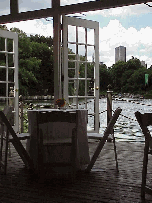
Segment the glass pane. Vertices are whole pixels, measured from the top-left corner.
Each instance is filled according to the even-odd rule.
[[[78,48],[78,54],[82,56],[83,56],[83,59],[84,57],[86,52],[85,51],[85,45],[79,45]],[[82,59],[81,58],[81,60],[82,60]],[[85,60],[86,59],[84,59],[84,60]]]
[[[61,6],[69,5],[74,4],[88,2],[93,1],[97,1],[95,0],[78,0],[80,1],[76,0],[72,0],[68,1],[68,0],[67,1],[63,0],[59,1],[61,2]]]
[[[94,29],[91,29],[87,28],[87,44],[95,45],[94,44]]]
[[[8,67],[14,67],[14,55],[12,54],[8,54]]]
[[[0,83],[0,88],[1,92],[0,90],[0,96],[6,96],[6,83]]]
[[[81,96],[85,96],[85,80],[79,80],[79,84],[78,95]]]
[[[82,97],[81,100],[79,97],[78,102],[78,108],[81,109],[85,109],[85,101]]]
[[[76,54],[68,54],[68,59],[71,60],[76,60]]]
[[[75,69],[69,69],[68,72],[68,77],[70,78],[74,78],[75,76]]]
[[[91,62],[95,62],[95,53],[94,46],[88,46],[87,49],[87,61]]]
[[[88,99],[87,102],[88,116],[88,123],[87,127],[88,131],[94,130],[94,99]]]
[[[68,61],[68,68],[75,68],[75,66],[76,62],[74,62]]]
[[[76,42],[76,26],[74,26],[68,25],[68,41],[71,42]]]
[[[10,0],[3,0],[2,2],[1,0],[0,13],[0,17],[2,15],[6,15],[10,14]]]
[[[10,97],[14,97],[14,83],[9,83],[8,86],[8,94]]]
[[[28,4],[26,0],[19,0],[19,12],[23,12],[37,10],[43,9],[50,8],[52,7],[52,3],[51,3],[52,1],[43,0],[29,1],[29,2]]]
[[[14,82],[14,69],[10,69],[9,67],[8,72],[8,81],[13,82]]]
[[[94,80],[92,77],[91,80],[87,81],[87,90],[88,96],[94,96]]]
[[[0,51],[5,51],[5,38],[1,37],[0,38]]]
[[[0,66],[6,66],[6,54],[2,53],[0,53]]]
[[[6,81],[6,68],[0,68],[0,81]]]
[[[90,63],[88,63],[87,66],[87,78],[94,78],[94,64]]]
[[[76,45],[74,44],[70,44],[69,42],[68,47],[70,50],[69,49],[69,54],[76,54]]]
[[[78,27],[78,42],[81,43],[85,43],[86,42],[85,39],[85,28],[81,27]]]
[[[73,80],[69,80],[68,87],[68,92],[69,96],[71,96],[75,95],[74,82]]]
[[[85,63],[79,63],[79,77],[81,78],[85,78]]]
[[[13,39],[7,39],[7,51],[9,52],[13,52]]]

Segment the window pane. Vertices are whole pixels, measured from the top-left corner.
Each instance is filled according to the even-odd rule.
[[[0,53],[0,66],[6,66],[6,55],[4,53]]]
[[[74,26],[68,25],[68,41],[71,42],[76,42],[76,26]]]
[[[71,1],[67,0],[66,1],[64,0],[59,1],[61,2],[61,6],[69,5],[73,4],[84,3],[84,2],[97,1],[95,0],[69,0]]]
[[[6,96],[6,83],[0,83],[0,88],[1,92],[0,90],[0,96]]]
[[[6,81],[6,68],[0,68],[0,81]]]
[[[85,28],[81,27],[78,27],[78,42],[81,43],[85,43]]]
[[[14,55],[12,54],[8,54],[8,67],[14,67]]]
[[[5,38],[1,37],[0,38],[0,51],[5,51]]]
[[[0,17],[2,15],[6,15],[10,14],[10,0],[4,0],[1,2],[0,11]]]
[[[51,2],[53,1],[43,0],[35,0],[37,1],[33,0],[29,1],[29,2],[28,4],[26,0],[19,0],[19,12],[23,12],[37,10],[43,9],[50,8],[52,7],[52,3]]]
[[[13,39],[7,39],[7,51],[9,52],[13,52]]]
[[[13,82],[14,82],[14,69],[10,69],[9,67],[8,72],[8,81]]]

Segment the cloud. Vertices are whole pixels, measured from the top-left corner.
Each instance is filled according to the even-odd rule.
[[[9,29],[13,27],[19,28],[19,29],[23,31],[28,35],[33,34],[33,35],[38,34],[42,35],[46,37],[47,36],[52,36],[53,38],[53,25],[51,21],[50,22],[46,22],[45,18],[44,20],[32,20],[19,22],[13,23],[9,23],[5,25],[9,28]]]
[[[135,29],[134,27],[130,27],[127,29],[123,27],[119,20],[110,20],[107,26],[100,28],[99,29],[99,60],[105,63],[108,67],[115,63],[115,47],[121,46],[125,46],[126,48],[127,55],[126,57],[128,61],[132,56],[139,58],[141,60],[145,60],[148,65],[149,68],[152,63],[152,37],[151,39],[152,33],[152,28],[150,27],[141,28],[140,30]],[[52,21],[48,22],[47,21],[43,19],[39,20],[33,20],[7,24],[7,28],[16,27],[22,30],[29,35],[32,34],[38,34],[46,36],[53,36],[53,28]],[[93,45],[94,41],[94,32],[92,29],[88,29],[88,43]],[[84,41],[85,30],[82,28],[79,29],[79,35],[78,39],[82,42]],[[92,60],[93,50],[93,48],[89,47],[88,50],[87,57],[89,61]],[[73,33],[76,31],[72,27],[71,31],[69,33],[69,41],[73,41],[75,37]],[[79,54],[85,54],[84,48],[83,46],[79,46]],[[75,53],[76,51],[76,47],[77,46],[73,45],[69,48],[72,48]]]
[[[108,25],[106,27],[100,28],[99,32],[100,34],[100,43],[99,41],[100,47],[100,61],[106,62],[105,63],[109,66],[110,66],[115,63],[115,47],[120,46],[125,46],[126,48],[127,56],[127,60],[131,58],[130,56],[134,56],[140,59],[140,60],[144,60],[145,59],[148,64],[148,68],[152,63],[152,59],[150,55],[152,48],[151,49],[152,40],[151,35],[152,37],[152,28],[150,27],[143,28],[139,30],[139,31],[132,27],[128,28],[129,29],[124,28],[118,20],[110,20]],[[147,56],[147,57],[144,56],[148,55]]]
[[[152,8],[147,6],[148,5],[142,4],[137,4],[135,5],[126,6],[114,8],[101,10],[95,11],[91,11],[86,14],[91,15],[100,15],[104,17],[112,17],[110,16],[118,17],[129,16],[134,15],[139,16],[137,15],[151,13],[152,9]],[[149,3],[149,5],[152,5],[152,3]]]

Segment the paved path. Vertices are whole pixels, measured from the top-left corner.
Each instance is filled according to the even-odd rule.
[[[146,200],[142,201],[140,197],[141,174],[142,168],[142,164],[144,144],[139,144],[120,142],[116,143],[117,148],[119,169],[119,173],[116,172],[115,160],[114,158],[113,143],[106,143],[92,171],[88,174],[78,174],[77,179],[73,185],[68,179],[60,180],[62,179],[54,179],[48,180],[43,183],[38,183],[38,181],[30,176],[29,172],[24,168],[22,161],[17,154],[13,148],[12,151],[12,158],[8,162],[8,171],[7,175],[3,175],[3,173],[0,173],[0,203],[53,203],[61,202],[64,203],[80,203],[78,202],[86,203],[84,202],[91,203],[101,202],[116,203],[137,203],[152,202],[152,196],[146,195]],[[152,163],[151,165],[152,157],[150,157],[148,168],[148,179],[148,184],[150,184],[152,175],[149,174],[152,170]],[[90,152],[90,156],[92,155],[97,145],[97,142],[93,141],[89,142]]]

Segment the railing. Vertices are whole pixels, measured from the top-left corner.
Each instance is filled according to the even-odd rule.
[[[152,106],[151,104],[139,103],[141,102],[133,100],[127,99],[116,99],[118,98],[113,99],[112,95],[113,93],[114,92],[108,89],[107,94],[107,109],[103,110],[104,111],[99,112],[99,115],[103,113],[107,112],[107,125],[109,121],[112,116],[112,114],[114,111],[112,108],[112,102],[113,100],[117,101],[121,101],[133,103],[147,106]],[[35,98],[40,99],[45,98],[46,100],[46,98],[45,96],[41,97],[36,97],[32,96],[34,97],[23,97],[23,99],[24,100],[20,101],[19,108],[19,126],[20,132],[23,132],[23,128],[25,120],[27,122],[28,122],[27,118],[25,116],[25,112],[23,112],[25,105],[26,105],[28,109],[32,109],[37,106],[32,103],[28,104],[26,104],[24,99],[28,99],[31,98],[29,99]],[[137,120],[132,118],[131,118],[125,115],[123,115],[122,113],[119,115],[130,120],[135,121]],[[69,105],[68,107],[72,109],[73,108],[75,108],[75,105],[73,104]],[[83,102],[78,105],[81,106],[85,105],[85,102]],[[87,115],[90,117],[95,116],[92,114]],[[86,103],[88,103],[92,102],[92,100],[91,100]],[[47,96],[48,99],[50,97],[48,96]]]

